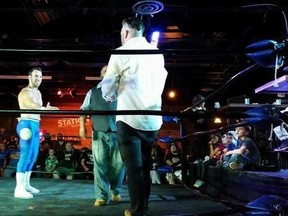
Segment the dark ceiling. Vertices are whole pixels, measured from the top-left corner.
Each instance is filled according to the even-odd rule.
[[[165,56],[168,77],[163,97],[164,104],[189,105],[193,95],[200,93],[206,96],[222,88],[220,92],[213,99],[225,103],[227,98],[240,95],[248,95],[252,98],[258,98],[254,94],[254,89],[274,79],[274,69],[269,68],[257,67],[253,70],[244,71],[256,63],[245,55],[245,47],[253,42],[265,39],[281,41],[287,37],[286,16],[288,2],[284,1],[192,0],[161,0],[164,6],[163,10],[152,15],[141,15],[132,10],[132,6],[136,4],[144,10],[157,10],[159,5],[154,6],[154,1],[110,0],[0,0],[0,75],[9,75],[18,79],[0,79],[0,94],[4,102],[15,99],[20,89],[27,84],[27,80],[18,78],[27,75],[27,71],[32,67],[42,67],[44,76],[52,76],[52,80],[44,80],[41,86],[44,101],[63,100],[72,102],[82,101],[85,94],[93,85],[97,84],[97,80],[88,81],[85,77],[98,77],[102,66],[108,62],[110,53],[120,45],[120,36],[121,22],[123,18],[136,15],[142,18],[146,24],[146,37],[149,42],[152,32],[156,30],[160,31],[160,37],[158,47]],[[166,92],[172,88],[177,90],[178,98],[173,101],[166,100]],[[68,95],[73,88],[73,97],[66,95],[60,99],[56,95],[57,89],[64,89]],[[229,80],[233,81],[231,85],[223,86]],[[285,73],[281,67],[278,76]],[[241,72],[241,76],[232,77]]]

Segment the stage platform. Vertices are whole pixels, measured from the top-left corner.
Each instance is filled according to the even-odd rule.
[[[276,195],[282,198],[288,199],[287,191],[288,185],[288,172],[285,170],[277,172],[235,171],[228,171],[213,167],[209,167],[207,175],[207,182],[202,188],[195,190],[191,186],[182,184],[172,185],[167,184],[153,185],[150,200],[149,216],[190,216],[229,215],[234,216],[253,215],[260,210],[249,209],[245,207],[246,204],[264,195]],[[76,179],[71,181],[60,179],[39,178],[33,177],[31,181],[33,185],[41,190],[40,194],[35,195],[33,199],[26,200],[14,198],[13,193],[15,185],[15,178],[8,179],[0,178],[0,211],[2,216],[20,216],[27,215],[31,216],[42,215],[68,216],[72,215],[117,216],[123,216],[125,208],[129,208],[129,198],[126,184],[123,186],[122,199],[121,203],[111,203],[105,206],[97,207],[93,206],[95,200],[94,195],[93,180],[80,180]]]
[[[120,216],[124,215],[124,210],[130,206],[127,187],[124,183],[121,203],[111,203],[105,206],[99,207],[93,207],[94,201],[93,180],[74,180],[70,181],[64,180],[58,180],[43,178],[32,178],[31,181],[33,185],[41,190],[40,194],[34,196],[34,198],[26,200],[13,197],[13,192],[15,185],[15,178],[8,179],[0,178],[0,211],[2,216],[21,216],[25,215],[34,216],[40,216],[44,215],[55,216],[67,216],[74,215],[80,216],[84,215],[105,216]],[[237,213],[237,206],[232,210],[230,201],[227,206],[220,201],[211,199],[207,196],[202,194],[198,191],[192,191],[188,190],[180,184],[174,185],[163,184],[153,186],[150,201],[150,216],[179,215],[199,215],[242,215]]]
[[[278,196],[288,201],[288,195],[287,191],[288,185],[288,170],[284,169],[272,171],[265,171],[255,170],[251,171],[235,170],[226,170],[216,167],[210,166],[208,169],[206,183],[200,190],[204,193],[206,193],[210,196],[217,198],[228,197],[233,200],[236,200],[242,203],[247,203],[260,197],[266,195],[272,195]]]

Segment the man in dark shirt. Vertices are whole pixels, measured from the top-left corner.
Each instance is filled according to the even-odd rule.
[[[86,172],[88,173],[84,173],[82,177],[84,177],[84,179],[90,179],[90,180],[94,179],[93,174],[93,157],[92,150],[86,147],[85,146],[82,150],[82,152],[80,158],[80,171],[82,172]]]
[[[247,164],[252,165],[259,165],[261,161],[260,151],[259,151],[258,147],[252,139],[248,137],[249,134],[251,130],[251,126],[244,126],[236,128],[236,132],[238,137],[237,148],[233,150],[229,151],[226,152],[224,158],[223,166],[224,168],[233,169],[239,169],[243,168],[243,166]]]
[[[116,132],[115,115],[91,115],[92,125],[92,149],[94,164],[94,179],[95,183],[94,185],[96,200],[93,206],[102,206],[108,204],[110,200],[117,202],[121,201],[121,197],[120,193],[122,189],[123,180],[125,175],[124,167],[118,147],[116,136]],[[115,110],[117,105],[117,101],[107,102],[103,99],[101,90],[102,82],[99,83],[99,84],[88,91],[81,107],[81,110]],[[87,132],[85,123],[87,116],[83,114],[80,118],[80,129],[79,131],[80,137],[85,138]],[[101,70],[101,77],[103,78],[106,73],[107,66],[104,66]]]

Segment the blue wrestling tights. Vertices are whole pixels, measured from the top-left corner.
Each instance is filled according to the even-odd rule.
[[[20,119],[17,125],[17,133],[20,139],[19,141],[20,143],[20,156],[19,161],[17,165],[17,172],[21,172],[25,173],[27,171],[31,171],[35,162],[37,159],[38,154],[39,150],[39,129],[40,125],[39,121],[30,120],[24,119]]]

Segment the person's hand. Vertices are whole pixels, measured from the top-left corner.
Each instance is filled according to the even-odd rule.
[[[172,166],[173,164],[174,163],[170,160],[166,160],[166,164],[169,166]]]
[[[54,106],[51,106],[49,101],[46,106],[47,110],[59,110],[59,108]]]

